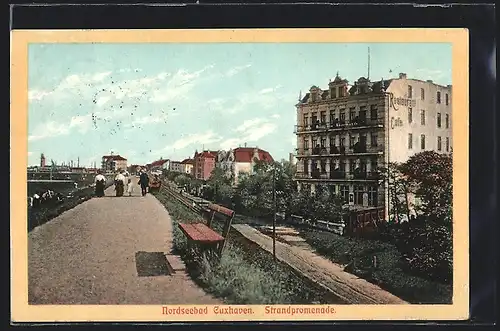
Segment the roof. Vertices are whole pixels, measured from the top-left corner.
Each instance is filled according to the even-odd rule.
[[[256,148],[252,147],[240,147],[233,150],[235,158],[235,162],[250,163],[252,162],[252,159],[254,155],[254,151]],[[257,148],[258,154],[260,162],[261,161],[269,162],[273,162],[273,159],[271,155],[267,151],[260,149]]]
[[[180,163],[185,164],[194,164],[194,160],[189,158],[185,159]]]
[[[106,159],[110,160],[108,159],[119,160],[127,160],[127,159],[119,155],[105,155],[107,156],[103,156],[102,158]]]
[[[195,153],[195,158],[216,158],[218,153],[218,151],[204,151],[200,153]]]
[[[169,160],[164,159],[160,159],[162,160],[158,160],[153,162],[148,166],[160,166],[167,162]]]

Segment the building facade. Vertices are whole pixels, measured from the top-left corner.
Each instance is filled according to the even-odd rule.
[[[188,159],[184,159],[181,163],[182,171],[183,172],[190,175],[193,175],[194,160],[189,158]]]
[[[270,153],[257,147],[240,147],[226,151],[219,151],[217,159],[217,166],[224,170],[228,177],[233,178],[233,183],[235,186],[238,182],[238,178],[241,173],[251,173],[256,163],[260,161],[273,162],[273,159]]]
[[[429,81],[410,79],[403,73],[395,79],[372,82],[362,77],[352,85],[337,75],[324,91],[314,85],[297,105],[297,124],[295,130],[297,137],[297,172],[296,177],[299,189],[307,189],[314,192],[319,185],[344,198],[345,203],[356,209],[378,208],[383,207],[387,219],[388,209],[387,183],[382,182],[380,171],[390,162],[404,162],[412,155],[422,151],[431,150],[444,153],[450,152],[452,147],[451,100],[451,86],[441,86]]]
[[[101,169],[105,172],[115,172],[119,170],[126,170],[127,168],[127,159],[119,155],[112,155],[114,154],[110,155],[102,156]]]
[[[181,162],[179,161],[170,161],[170,165],[169,170],[173,172],[183,172],[183,166]]]
[[[193,158],[194,162],[193,173],[196,179],[204,180],[208,180],[216,164],[216,159],[219,151],[204,151],[200,153],[196,151]]]

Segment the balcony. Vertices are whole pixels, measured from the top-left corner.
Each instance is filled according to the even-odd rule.
[[[334,156],[365,155],[367,156],[372,155],[378,155],[383,153],[383,146],[374,146],[362,145],[357,143],[351,147],[339,146],[307,148],[296,148],[296,157],[300,158],[303,157],[330,157]]]
[[[382,128],[384,124],[384,119],[360,119],[359,118],[352,120],[336,120],[332,122],[325,122],[323,123],[319,122],[315,124],[307,125],[294,125],[294,133],[299,134],[319,132],[332,131],[337,131],[357,129],[378,128]]]
[[[302,172],[297,172],[295,175],[295,180],[301,180],[324,181],[373,181],[381,179],[380,173],[376,171],[371,171],[369,172],[356,170],[352,172],[347,172],[336,169],[329,172],[321,172],[317,170],[310,172],[312,173]]]

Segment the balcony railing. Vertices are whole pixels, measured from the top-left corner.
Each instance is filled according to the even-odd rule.
[[[338,156],[342,155],[363,154],[377,154],[383,152],[382,146],[358,145],[356,144],[351,147],[339,146],[324,147],[304,148],[296,148],[296,153],[297,157],[312,156]]]
[[[294,134],[314,131],[324,131],[349,129],[362,128],[384,126],[384,119],[355,119],[353,120],[336,120],[332,122],[319,122],[314,124],[306,125],[295,125]]]
[[[324,172],[317,171],[305,172],[297,172],[294,178],[299,179],[336,180],[377,180],[381,179],[381,174],[377,171],[369,171],[371,172],[363,171],[356,171],[348,172],[337,170],[333,170],[329,172],[323,171]]]

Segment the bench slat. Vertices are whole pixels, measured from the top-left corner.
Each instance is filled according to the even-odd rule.
[[[234,211],[225,207],[215,204],[210,204],[207,206],[210,210],[218,212],[225,215],[229,217],[232,217],[234,213]]]
[[[209,228],[205,225],[201,223],[189,224],[179,223],[180,228],[188,238],[194,241],[207,243],[212,242],[219,242],[225,239],[216,232]]]

